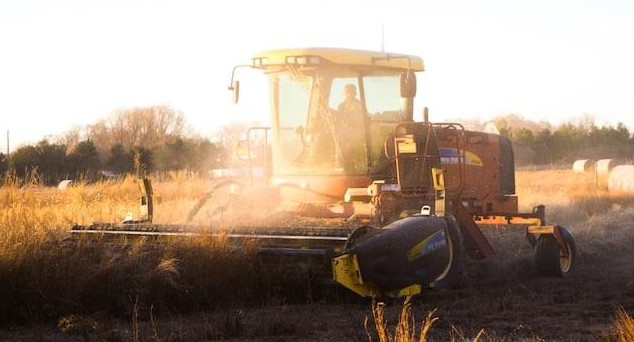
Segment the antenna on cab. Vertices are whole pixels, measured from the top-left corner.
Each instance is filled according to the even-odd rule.
[[[381,52],[383,53],[385,52],[384,47],[384,40],[385,24],[386,23],[382,22],[381,33]]]

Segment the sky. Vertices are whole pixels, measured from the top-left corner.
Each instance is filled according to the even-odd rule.
[[[211,138],[224,125],[238,121],[258,121],[266,123],[268,107],[262,105],[265,84],[255,71],[240,71],[242,97],[238,105],[233,104],[227,88],[233,66],[248,63],[251,55],[263,50],[288,47],[340,47],[420,55],[425,63],[426,71],[418,76],[417,112],[428,106],[432,121],[463,119],[488,120],[497,116],[514,113],[534,121],[547,121],[555,125],[591,117],[600,125],[623,123],[634,130],[634,0],[533,0],[375,1],[321,1],[91,0],[9,0],[0,2],[0,151],[6,151],[5,133],[9,130],[12,148],[94,123],[109,116],[117,109],[166,104],[183,112],[192,132]]]

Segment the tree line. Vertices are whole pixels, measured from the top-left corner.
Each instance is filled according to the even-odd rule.
[[[615,126],[611,125],[598,126],[588,119],[575,123],[568,122],[555,127],[543,124],[529,123],[515,115],[511,115],[495,120],[496,126],[501,134],[510,138],[514,147],[516,166],[532,165],[561,164],[570,164],[579,159],[614,159],[624,161],[634,159],[634,137],[627,127],[623,123],[619,123]]]
[[[191,173],[206,175],[214,168],[227,166],[231,148],[204,138],[188,136],[185,131],[185,121],[182,113],[168,106],[154,106],[118,110],[110,116],[84,128],[76,128],[67,132],[53,141],[43,140],[34,145],[22,146],[8,156],[0,152],[0,175],[9,173],[22,180],[35,178],[46,184],[55,184],[63,179],[80,179],[92,180],[142,172],[163,173],[186,170]],[[598,126],[588,119],[575,123],[565,123],[556,127],[544,122],[534,122],[512,114],[496,118],[494,122],[501,135],[509,137],[514,145],[516,166],[572,163],[578,159],[603,159],[634,160],[634,136],[624,124],[620,123],[615,126]],[[226,141],[244,139],[247,124],[234,124],[223,127],[219,133]],[[475,130],[482,130],[486,127],[482,122],[464,121],[465,127]]]
[[[65,179],[80,179],[89,181],[143,172],[160,173],[185,170],[192,173],[204,174],[221,165],[225,156],[223,147],[205,138],[186,136],[183,114],[168,106],[154,106],[118,110],[110,116],[84,128],[75,128],[53,140],[45,139],[34,145],[21,146],[9,156],[0,153],[0,174],[9,174],[22,181],[35,179],[39,182],[50,185]]]

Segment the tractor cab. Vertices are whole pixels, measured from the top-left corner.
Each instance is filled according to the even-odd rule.
[[[271,141],[269,161],[265,166],[271,186],[279,187],[283,197],[302,203],[334,203],[342,199],[348,188],[366,188],[377,180],[384,180],[388,183],[398,178],[386,148],[394,149],[393,144],[395,129],[399,124],[413,121],[413,99],[416,93],[415,72],[424,70],[422,59],[416,56],[390,54],[378,52],[325,48],[310,48],[266,51],[255,55],[249,67],[262,70],[268,77],[270,100],[271,127],[266,129],[267,141]],[[231,88],[237,94],[240,85],[232,80]]]

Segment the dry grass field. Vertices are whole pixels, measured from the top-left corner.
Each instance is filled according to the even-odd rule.
[[[634,196],[610,195],[597,188],[594,174],[579,174],[561,171],[519,171],[516,177],[521,209],[528,210],[535,204],[546,204],[548,221],[570,228],[578,244],[578,261],[576,271],[564,278],[544,278],[536,276],[532,267],[533,252],[522,231],[513,227],[487,227],[483,230],[498,253],[492,260],[468,261],[460,288],[449,290],[431,290],[413,299],[405,307],[401,300],[374,306],[369,301],[356,298],[343,289],[316,285],[309,279],[295,279],[289,283],[256,268],[253,253],[236,253],[220,241],[200,238],[158,244],[141,241],[126,245],[70,240],[68,230],[75,223],[88,224],[94,221],[117,222],[127,215],[138,216],[138,187],[133,179],[70,187],[64,191],[32,185],[22,186],[12,185],[0,187],[0,341],[247,341],[257,340],[274,341],[447,341],[634,341],[634,209]],[[168,181],[157,181],[154,185],[157,222],[182,222],[195,202],[212,186],[211,182],[176,176]]]

